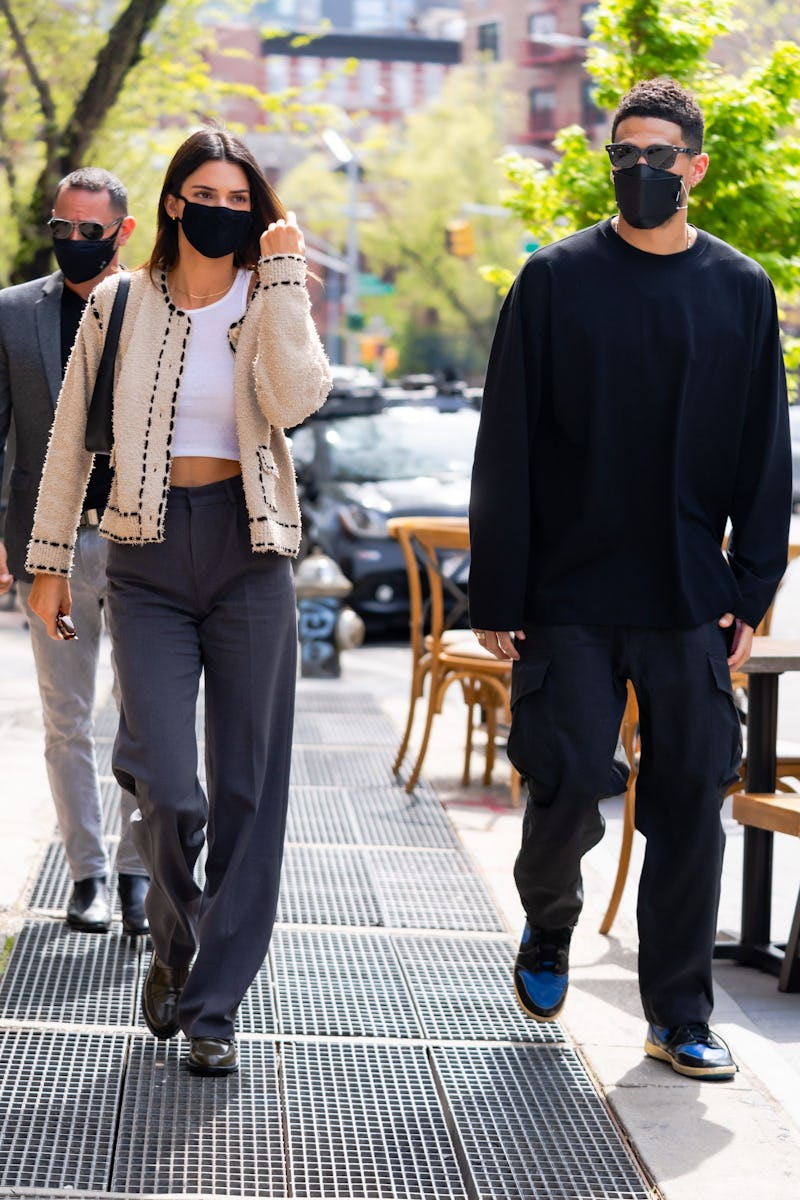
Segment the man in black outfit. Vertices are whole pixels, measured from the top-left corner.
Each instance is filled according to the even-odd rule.
[[[472,483],[470,613],[476,636],[497,658],[513,660],[510,759],[528,783],[529,796],[515,878],[527,918],[513,977],[522,1008],[536,1020],[554,1020],[567,997],[569,940],[582,908],[581,858],[604,834],[597,802],[624,789],[628,771],[615,755],[629,678],[640,707],[641,756],[635,819],[647,842],[639,892],[639,983],[648,1028],[644,1051],[692,1078],[731,1077],[737,1069],[727,1047],[707,1026],[713,1005],[712,964],[724,842],[719,807],[741,761],[741,736],[729,675],[749,658],[754,629],[773,597],[786,565],[791,483],[787,399],[774,292],[758,264],[687,222],[688,195],[707,173],[702,114],[691,95],[670,79],[641,82],[623,98],[614,116],[609,154],[619,215],[542,249],[527,261],[506,299],[497,328],[487,375]],[[720,549],[730,520],[727,554]]]

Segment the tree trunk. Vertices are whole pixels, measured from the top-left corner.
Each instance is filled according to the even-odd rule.
[[[36,184],[27,215],[21,218],[21,246],[13,267],[12,282],[21,282],[46,274],[51,268],[52,245],[45,224],[50,216],[54,194],[59,181],[67,174],[85,164],[84,159],[100,127],[119,96],[127,75],[140,59],[142,42],[168,0],[129,0],[110,30],[106,41],[95,60],[95,68],[64,127],[53,141],[48,141],[46,160]]]

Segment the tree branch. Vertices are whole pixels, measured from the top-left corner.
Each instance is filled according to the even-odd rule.
[[[476,320],[471,309],[461,298],[457,291],[448,284],[434,263],[425,255],[404,242],[398,228],[390,223],[387,227],[398,236],[398,243],[401,256],[408,258],[424,269],[427,277],[464,319],[468,328],[481,347],[488,351],[491,342],[492,332],[488,331],[485,323]]]
[[[63,130],[58,160],[60,176],[79,166],[107,114],[118,98],[127,75],[139,60],[144,39],[168,0],[129,0],[109,32],[107,40],[97,58],[94,71]]]
[[[142,43],[168,0],[129,0],[109,31],[107,38],[96,59],[94,70],[63,129],[59,131],[52,124],[53,136],[45,138],[46,156],[32,195],[27,220],[21,221],[22,244],[12,272],[12,282],[19,282],[45,273],[49,268],[51,252],[50,239],[44,236],[43,230],[51,209],[53,196],[60,179],[80,166],[107,114],[118,98],[126,78],[141,56]],[[9,0],[0,0],[3,13],[8,16]]]
[[[39,72],[31,54],[24,34],[17,21],[9,0],[0,0],[0,10],[8,25],[10,33],[18,54],[24,65],[38,98],[45,125],[45,140],[48,156],[55,144],[57,137],[55,105],[49,85]]]

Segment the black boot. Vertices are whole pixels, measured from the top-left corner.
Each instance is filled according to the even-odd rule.
[[[77,931],[104,933],[110,929],[111,921],[111,906],[108,886],[104,876],[75,881],[67,906],[66,921],[70,928]]]
[[[149,878],[145,876],[120,873],[118,877],[118,891],[121,905],[123,930],[125,934],[133,938],[147,934],[149,930],[149,925],[145,911],[145,901],[149,885]]]

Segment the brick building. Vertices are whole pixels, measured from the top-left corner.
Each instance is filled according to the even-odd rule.
[[[556,132],[566,125],[579,124],[585,128],[595,143],[600,144],[607,133],[605,116],[593,105],[591,81],[583,66],[586,44],[596,4],[572,0],[464,0],[462,8],[465,16],[464,61],[469,62],[483,57],[509,65],[511,73],[510,85],[524,100],[521,123],[508,129],[508,141],[546,161],[552,158],[551,142]]]

